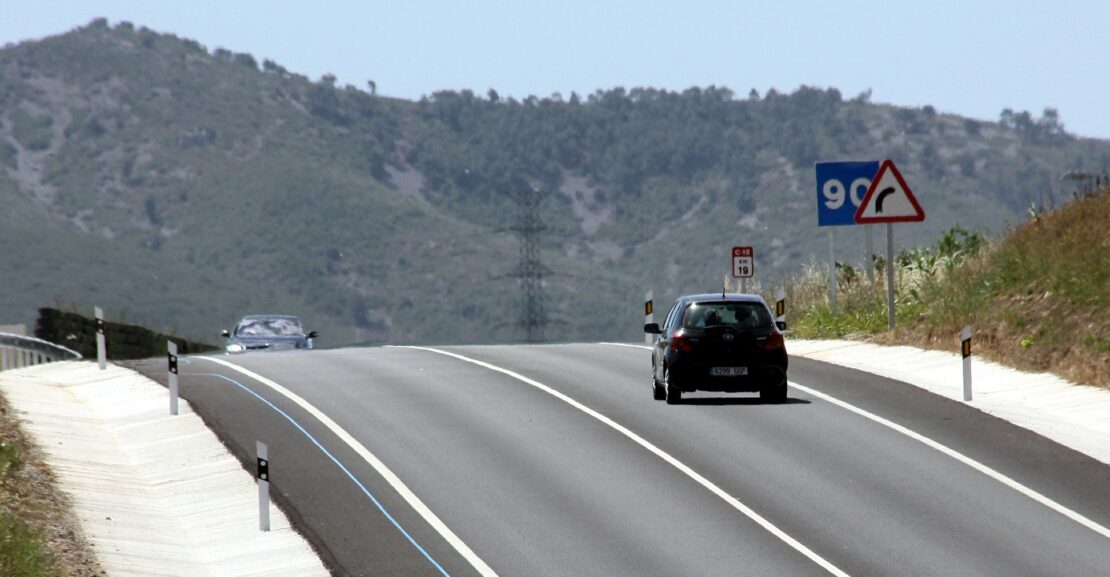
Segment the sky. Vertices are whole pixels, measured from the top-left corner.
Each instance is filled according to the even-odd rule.
[[[235,0],[0,0],[0,45],[63,33],[100,16],[194,39],[211,49],[222,47],[268,59],[314,79],[331,72],[342,83],[364,88],[373,79],[380,94],[414,100],[442,89],[470,89],[483,96],[492,87],[503,97],[588,95],[598,89],[648,87],[681,90],[694,86],[727,86],[744,98],[750,90],[790,92],[802,85],[837,88],[846,99],[871,89],[871,101],[906,106],[933,105],[938,111],[994,121],[1005,107],[1039,116],[1047,106],[1056,108],[1069,133],[1110,140],[1110,0],[930,0],[912,1],[690,0],[666,2],[651,0],[441,0],[317,0],[310,2]]]

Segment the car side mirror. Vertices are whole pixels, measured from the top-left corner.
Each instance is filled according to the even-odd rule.
[[[226,338],[231,336],[228,330],[224,329],[225,330],[221,330],[221,336]]]
[[[785,321],[776,321],[776,325],[779,330],[782,331],[786,331],[787,327],[787,325]]]
[[[651,334],[661,334],[662,332],[658,324],[656,323],[650,323],[644,325],[644,332]]]
[[[316,331],[311,331],[307,334],[307,338],[311,338],[313,339],[318,337],[318,332]]]

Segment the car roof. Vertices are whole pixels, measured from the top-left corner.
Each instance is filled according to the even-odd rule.
[[[273,319],[284,319],[297,320],[299,323],[299,319],[297,316],[289,315],[245,315],[241,320]]]
[[[765,302],[761,296],[751,294],[729,293],[705,293],[701,294],[680,296],[678,300],[688,302],[749,302],[765,304]]]

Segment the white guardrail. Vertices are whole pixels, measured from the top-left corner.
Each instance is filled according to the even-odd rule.
[[[14,334],[0,332],[0,371],[64,360],[81,359],[82,355],[68,348],[37,338]]]

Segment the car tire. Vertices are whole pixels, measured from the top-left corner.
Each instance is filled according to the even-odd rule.
[[[681,401],[681,391],[670,382],[669,370],[665,369],[664,371],[665,397],[666,403],[670,405],[679,404]]]
[[[782,383],[782,384],[761,389],[760,394],[760,401],[767,403],[773,403],[780,404],[785,402],[787,398],[787,387],[786,383]]]
[[[666,398],[666,394],[664,386],[660,382],[656,380],[653,373],[652,378],[652,384],[653,400],[663,400]]]

